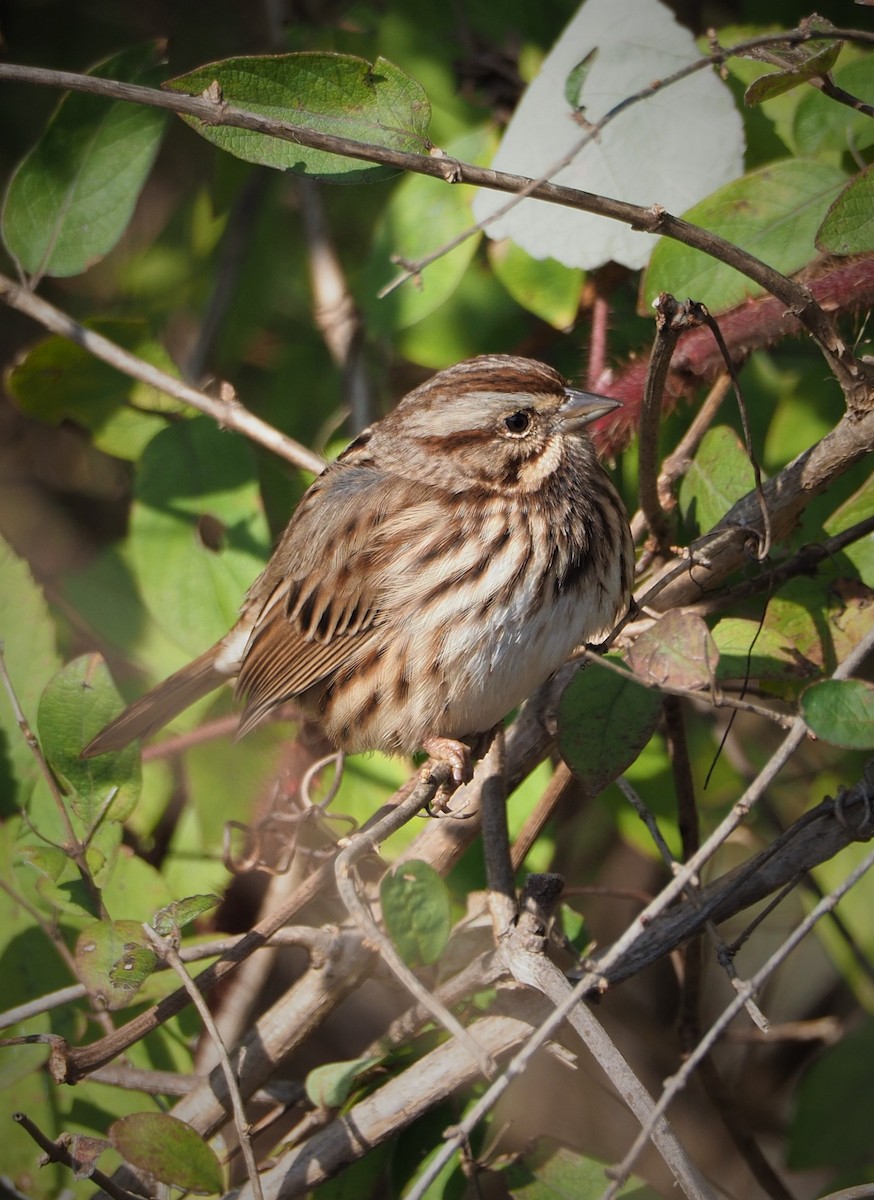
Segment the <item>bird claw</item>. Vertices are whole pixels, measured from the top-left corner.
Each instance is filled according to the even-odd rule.
[[[455,739],[436,736],[426,739],[423,743],[423,748],[434,760],[447,763],[451,767],[453,783],[457,787],[469,782],[473,774],[470,748],[464,743]]]

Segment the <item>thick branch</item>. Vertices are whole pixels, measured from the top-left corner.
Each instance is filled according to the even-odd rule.
[[[775,476],[763,484],[764,496],[770,518],[771,532],[775,542],[788,539],[806,506],[853,465],[874,449],[874,409],[857,419],[849,413],[820,441],[800,455]],[[747,563],[746,545],[752,533],[757,538],[764,533],[759,497],[751,491],[733,506],[715,529],[692,544],[689,570],[678,575],[652,600],[651,607],[662,612],[694,603],[716,589],[728,577]],[[663,574],[669,574],[682,560],[674,559],[665,566]],[[704,559],[707,565],[693,565]]]

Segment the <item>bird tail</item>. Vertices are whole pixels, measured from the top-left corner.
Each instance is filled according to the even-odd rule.
[[[89,758],[106,753],[120,751],[136,740],[145,739],[163,727],[197,700],[208,694],[229,678],[229,672],[222,670],[216,665],[224,645],[220,642],[149,691],[112,721],[86,745],[80,753],[80,758]]]

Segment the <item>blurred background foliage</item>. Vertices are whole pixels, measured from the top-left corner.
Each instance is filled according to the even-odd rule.
[[[222,154],[172,117],[130,222],[110,254],[81,274],[42,280],[40,294],[142,356],[201,383],[229,380],[248,409],[327,456],[433,370],[475,353],[502,351],[544,358],[575,380],[586,377],[592,296],[609,294],[608,361],[618,370],[648,351],[653,320],[639,314],[637,273],[608,266],[591,278],[554,263],[537,266],[511,247],[473,239],[432,270],[429,289],[410,283],[380,300],[400,239],[423,254],[469,224],[471,191],[416,176],[309,191],[312,185]],[[0,625],[10,672],[29,720],[50,740],[79,676],[42,695],[60,663],[99,649],[126,697],[157,680],[222,634],[310,477],[202,418],[166,421],[176,408],[5,308],[0,326],[0,533],[5,541]],[[419,82],[431,103],[430,139],[466,161],[487,164],[519,94],[577,7],[576,0],[506,0],[258,3],[5,0],[0,6],[3,55],[10,61],[78,72],[128,47],[162,39],[165,78],[238,54],[324,50],[389,59]],[[214,927],[235,930],[251,925],[264,893],[263,879],[233,878],[221,860],[226,822],[256,823],[324,750],[316,732],[273,724],[236,745],[227,737],[200,741],[182,757],[149,752],[129,798],[90,849],[110,916],[143,921],[169,900],[199,892],[226,895]],[[777,1160],[805,1170],[798,1195],[815,1195],[819,1181],[874,1179],[869,1119],[858,1129],[850,1114],[867,1111],[871,1077],[851,1054],[822,1054],[822,1041],[789,1040],[768,1054],[739,1037],[722,1062],[734,1102]],[[5,714],[0,759],[1,872],[16,885],[0,897],[4,1008],[69,983],[75,937],[94,916],[69,864],[56,862],[31,832],[60,836],[47,793]],[[575,900],[599,944],[609,943],[664,876],[649,839],[614,786],[594,802],[569,795],[526,863],[598,892]],[[845,906],[851,944],[832,929],[805,944],[775,983],[766,1005],[774,1024],[829,1015],[829,1039],[844,1029],[871,1043],[871,884],[862,884]],[[757,352],[742,373],[754,444],[766,472],[774,473],[839,421],[843,399],[812,342],[797,340]],[[23,1107],[48,1130],[104,1131],[111,1120],[153,1102],[94,1082],[57,1092],[35,1068],[43,1050],[2,1050],[0,1123]],[[686,712],[688,747],[703,825],[718,821],[774,749],[780,730],[743,715],[713,763],[726,721],[699,705]],[[361,319],[357,340],[370,395],[358,409],[313,312],[311,215],[324,220]],[[663,963],[605,1005],[614,1028],[657,1080],[676,1061],[678,980]],[[821,744],[803,746],[744,835],[749,850],[862,771],[864,754]],[[810,152],[822,116],[797,117],[824,98],[798,90],[744,112],[748,169],[794,157],[801,127]],[[49,89],[4,83],[0,108],[0,178],[6,180],[43,131],[59,97]],[[534,1137],[544,1131],[606,1158],[622,1150],[626,1124],[545,1101],[542,1122],[514,1109],[513,1118]],[[369,755],[351,763],[335,808],[361,822],[407,777],[410,765]],[[627,773],[679,849],[669,744],[660,728]],[[808,508],[794,545],[822,537],[850,497],[856,521],[872,510],[869,467],[863,462]],[[197,1023],[188,1012],[133,1049],[134,1064],[189,1071]],[[693,31],[760,28],[761,5],[688,0],[673,6]],[[694,1096],[681,1115],[710,1170],[730,1173],[736,1194],[754,1195],[726,1140],[695,1110]],[[710,446],[680,491],[683,541],[705,526],[706,482],[737,441]],[[0,1149],[0,1168],[30,1195],[53,1196],[69,1179],[54,1167],[31,1179],[32,1149],[22,1135]],[[826,581],[852,579],[858,590],[845,612],[863,630],[874,556],[869,539],[826,569]],[[381,1025],[382,1012],[360,1003],[352,1020],[331,1029],[326,1058],[351,1058]],[[80,1042],[96,1035],[88,1008],[69,1005],[26,1024]],[[456,917],[484,878],[478,846],[455,869],[450,883]],[[511,834],[521,826],[551,776],[545,763],[521,786],[511,805]],[[230,730],[228,696],[199,704],[178,726]],[[660,434],[665,452],[677,445],[703,393],[666,413]],[[807,668],[785,660],[766,685],[776,697],[797,698]],[[634,441],[611,464],[631,512],[637,506]],[[213,520],[196,555],[176,533],[207,504]],[[795,0],[774,1],[766,13],[770,26],[792,27],[808,12]],[[394,1169],[410,1172],[431,1127],[402,1137]],[[810,901],[801,890],[759,938],[777,939]],[[716,973],[703,984],[702,1029],[729,988]],[[834,0],[817,9],[839,25],[869,13]],[[822,870],[817,886],[827,889],[847,871],[852,851]],[[749,80],[748,63],[732,63],[726,75],[737,98]],[[803,589],[820,586],[802,579],[783,603],[814,611]],[[826,141],[820,155],[838,172],[847,160]],[[740,434],[740,420],[727,402],[719,423]],[[763,612],[758,599],[732,613],[756,622]],[[853,317],[846,333],[865,342],[864,321]],[[739,855],[740,844],[724,848],[718,872]],[[87,830],[94,817],[85,804],[73,817]],[[832,668],[825,637],[814,666]],[[539,1066],[533,1086],[555,1089]],[[871,148],[856,138],[857,168]],[[113,685],[88,679],[102,698]]]

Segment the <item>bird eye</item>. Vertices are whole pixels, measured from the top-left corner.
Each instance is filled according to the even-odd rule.
[[[529,413],[524,410],[519,410],[510,415],[505,418],[504,423],[507,430],[512,434],[518,435],[526,432],[531,424],[531,418]]]

